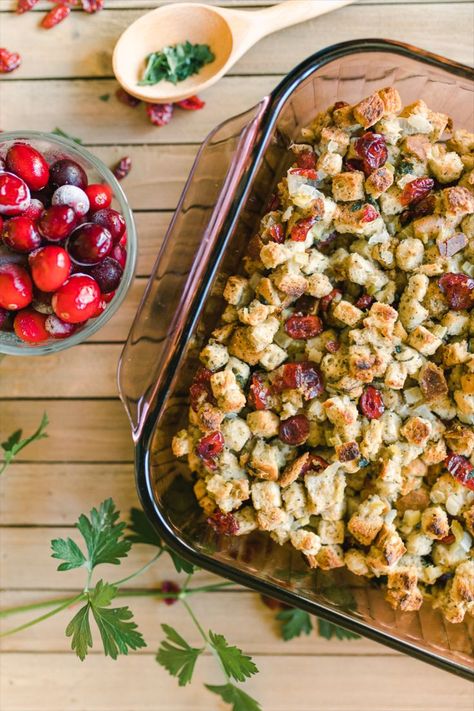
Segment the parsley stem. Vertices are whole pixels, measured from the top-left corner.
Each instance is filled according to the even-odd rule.
[[[232,582],[228,581],[229,582],[223,582],[214,584],[191,588],[187,588],[186,593],[189,594],[193,594],[203,592],[211,592],[219,590],[223,588],[230,587],[236,585]]]
[[[7,617],[12,615],[52,606],[74,599],[75,598],[66,598],[64,597],[52,598],[40,602],[6,608],[4,610],[0,610],[0,618]]]
[[[139,569],[126,577],[112,583],[111,584],[117,587],[130,580],[136,577],[144,572],[156,562],[162,554],[163,554],[164,550],[160,550],[154,557]]]
[[[187,601],[182,597],[182,602],[189,614],[199,632],[206,643],[209,647],[210,642],[204,630],[197,619],[191,607]]]
[[[82,592],[74,597],[66,600],[60,605],[52,610],[28,622],[14,628],[1,632],[0,637],[8,636],[21,631],[39,623],[55,615],[64,609],[86,597],[84,592]]]

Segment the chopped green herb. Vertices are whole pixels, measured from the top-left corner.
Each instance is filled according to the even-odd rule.
[[[166,46],[160,51],[152,53],[147,56],[147,65],[142,80],[137,83],[141,85],[153,85],[165,80],[176,84],[199,72],[203,66],[214,61],[215,56],[208,45],[200,44],[192,44],[187,41],[173,46]]]
[[[350,208],[351,212],[355,212],[359,210],[363,207],[364,202],[362,201],[357,201],[353,203]]]
[[[358,463],[358,464],[360,468],[364,468],[368,466],[369,464],[369,460],[366,460],[368,459],[361,457]]]
[[[108,102],[110,98],[110,94],[108,93],[102,95],[101,96],[100,94],[99,99],[104,102]]]
[[[400,175],[404,175],[412,172],[414,167],[412,163],[406,160],[402,160],[397,168],[397,173]]]
[[[401,353],[402,349],[401,345],[396,345],[395,348],[396,353]]]
[[[71,135],[65,132],[65,131],[58,127],[57,127],[50,133],[60,136],[78,144],[82,145],[83,141],[79,138]]]

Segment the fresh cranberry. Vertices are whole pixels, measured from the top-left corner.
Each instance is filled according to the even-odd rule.
[[[169,103],[154,103],[146,105],[146,112],[151,122],[155,125],[161,127],[166,125],[170,122],[173,115],[173,104]]]
[[[106,303],[110,303],[113,299],[115,295],[116,292],[114,291],[106,293],[102,293],[102,298]]]
[[[45,327],[45,323],[47,316],[32,309],[25,309],[18,312],[15,316],[13,325],[15,333],[19,339],[25,342],[34,344],[48,340],[49,334]]]
[[[386,145],[385,138],[382,134],[373,133],[369,131],[364,134],[356,141],[355,146],[356,151],[362,159],[363,170],[366,176],[369,176],[372,172],[386,163],[388,157],[388,153]]]
[[[340,290],[334,288],[330,293],[320,299],[320,307],[322,312],[327,313],[332,302],[338,295],[342,295]]]
[[[105,184],[89,184],[85,191],[89,200],[90,208],[91,212],[95,212],[101,209],[110,207],[112,200],[113,192],[109,185]]]
[[[271,392],[269,387],[265,384],[261,373],[253,373],[249,387],[248,398],[247,398],[250,405],[257,410],[266,410],[271,408]]]
[[[221,535],[236,535],[239,530],[239,524],[235,517],[232,513],[224,513],[217,509],[212,515],[207,518],[207,522],[213,529],[217,533]]]
[[[126,249],[119,244],[115,244],[112,251],[111,256],[118,262],[122,269],[124,269],[126,263],[127,257],[127,253]]]
[[[27,208],[30,202],[30,191],[23,179],[9,172],[0,172],[0,214],[10,216],[20,214]]]
[[[66,239],[75,227],[78,219],[73,209],[66,205],[53,205],[43,212],[38,222],[38,227],[42,236],[51,241],[56,242]]]
[[[321,320],[318,316],[312,315],[303,315],[298,313],[293,315],[286,320],[284,327],[285,332],[292,338],[306,340],[315,337],[321,333],[323,329],[323,325]]]
[[[318,180],[318,175],[317,171],[313,168],[292,168],[289,172],[293,175],[298,175],[308,179],[309,180]]]
[[[77,327],[75,324],[67,323],[63,321],[54,314],[52,314],[47,316],[45,323],[46,330],[51,337],[55,339],[62,339],[67,338],[73,334],[76,331]]]
[[[290,234],[290,240],[300,242],[305,241],[305,240],[310,229],[314,224],[317,217],[311,216],[306,218],[299,220],[293,227]]]
[[[8,73],[13,71],[18,68],[21,64],[21,56],[15,52],[11,52],[5,48],[0,48],[0,73]]]
[[[82,0],[82,7],[85,12],[91,14],[95,13],[102,10],[104,5],[105,0]]]
[[[469,309],[474,306],[474,279],[462,273],[446,273],[439,278],[438,285],[443,294],[445,295],[451,309],[456,311],[460,310]]]
[[[79,226],[73,231],[68,240],[67,247],[69,253],[71,257],[77,264],[84,265],[94,265],[100,262],[111,253],[113,245],[112,237],[109,231],[103,226],[90,222]]]
[[[283,225],[279,223],[271,226],[269,230],[272,240],[276,242],[281,244],[285,241],[285,237]]]
[[[281,392],[287,389],[300,389],[303,393],[305,399],[311,399],[321,394],[324,388],[322,376],[317,366],[308,360],[295,363],[288,363],[276,371],[273,377],[273,387],[276,392]]]
[[[101,296],[99,287],[93,278],[88,275],[82,274],[73,274],[56,292],[53,297],[52,303],[55,314],[61,319],[69,323],[81,323],[92,317],[97,310]]]
[[[375,301],[373,297],[366,293],[364,293],[356,300],[355,305],[358,308],[362,310],[366,310],[370,308],[371,306]]]
[[[279,431],[279,439],[286,444],[293,445],[300,445],[305,442],[309,435],[310,427],[308,419],[303,415],[295,415],[280,422]]]
[[[370,385],[366,387],[359,400],[359,404],[362,414],[369,420],[380,418],[384,412],[385,408],[381,393],[373,386]]]
[[[297,156],[297,164],[298,168],[303,169],[316,169],[316,154],[312,151],[306,150],[301,152]]]
[[[474,491],[474,468],[468,459],[462,455],[455,454],[450,452],[444,462],[446,467],[452,476],[459,482],[468,488]]]
[[[40,190],[45,187],[49,179],[49,168],[47,163],[42,154],[30,145],[23,143],[15,143],[9,149],[6,156],[6,165],[9,171],[22,178],[32,191]]]
[[[337,340],[330,340],[326,342],[325,347],[327,351],[331,353],[335,353],[339,351],[341,346],[340,342]]]
[[[34,283],[40,291],[49,292],[56,291],[66,280],[69,276],[71,267],[71,260],[66,250],[58,246],[52,245],[41,248],[31,255],[29,259],[32,278]]]
[[[52,196],[55,190],[54,186],[49,183],[46,187],[39,191],[35,191],[31,193],[31,198],[39,201],[43,204],[43,209],[50,207],[51,203]]]
[[[0,155],[0,172],[4,172],[6,167],[5,160]]]
[[[97,281],[101,290],[102,294],[106,294],[115,291],[119,285],[123,274],[123,270],[120,264],[114,259],[110,257],[105,257],[102,262],[94,266],[89,270],[89,274]]]
[[[68,17],[71,11],[70,7],[64,4],[57,4],[44,16],[41,22],[41,26],[46,29],[50,29],[58,24]]]
[[[115,95],[118,100],[128,106],[134,108],[140,104],[141,104],[141,100],[125,91],[123,88],[119,87],[116,91]]]
[[[22,215],[7,220],[2,232],[2,237],[5,244],[11,249],[17,252],[23,253],[27,253],[39,247],[41,243],[41,237],[33,221],[29,218]]]
[[[44,204],[39,200],[34,198],[30,200],[30,204],[23,213],[22,213],[24,217],[27,217],[34,221],[36,221],[40,218],[44,211]]]
[[[73,185],[63,185],[56,189],[52,197],[52,205],[67,205],[73,209],[77,216],[82,217],[88,213],[90,205],[88,196],[85,191]]]
[[[192,409],[196,412],[206,402],[214,402],[210,380],[212,373],[209,369],[201,367],[199,368],[194,377],[190,390],[190,402]]]
[[[40,0],[17,0],[17,4],[16,11],[17,14],[22,14],[24,13],[32,10],[38,2]]]
[[[72,185],[85,191],[88,184],[87,176],[83,168],[76,162],[71,159],[65,158],[53,163],[50,167],[50,177],[52,185],[56,188],[65,185]]]
[[[25,268],[17,264],[10,263],[0,264],[0,307],[10,310],[18,310],[26,307],[31,303],[33,296],[33,288],[30,276]]]
[[[194,111],[203,109],[205,105],[205,102],[195,95],[191,96],[186,99],[176,102],[176,104],[179,108],[190,111]]]
[[[215,469],[217,465],[216,463],[216,459],[223,449],[224,445],[224,439],[222,433],[219,431],[214,431],[200,439],[196,447],[196,453],[201,460],[203,461],[204,465],[210,469]]]
[[[366,204],[363,208],[363,213],[361,218],[361,222],[366,223],[371,222],[375,220],[379,217],[379,214],[375,208],[371,204]]]
[[[400,196],[400,203],[405,206],[419,202],[427,196],[434,187],[434,179],[427,177],[422,177],[420,178],[416,178],[405,185]]]
[[[120,240],[126,229],[126,224],[122,214],[111,208],[104,208],[94,213],[91,217],[91,221],[96,224],[101,225],[107,229],[112,236],[114,243],[116,243]]]
[[[112,170],[112,172],[117,180],[121,180],[125,178],[129,173],[132,167],[132,162],[130,157],[126,156],[119,160],[118,162]]]
[[[103,299],[102,294],[98,305],[96,310],[92,316],[90,317],[92,318],[96,318],[102,314],[105,310],[107,307],[107,302]]]

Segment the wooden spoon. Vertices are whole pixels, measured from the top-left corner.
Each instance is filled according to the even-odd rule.
[[[187,2],[165,5],[147,13],[131,24],[118,40],[113,53],[113,68],[118,81],[127,92],[145,101],[161,103],[178,101],[199,93],[213,84],[232,67],[245,52],[263,37],[274,32],[347,5],[354,0],[288,0],[277,5],[258,11],[244,11]],[[202,68],[198,73],[175,85],[165,80],[151,86],[139,86],[138,82],[143,76],[147,55],[168,46],[187,41],[209,45],[216,59]]]

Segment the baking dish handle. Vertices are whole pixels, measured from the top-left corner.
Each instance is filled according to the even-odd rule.
[[[176,346],[182,334],[191,301],[195,295],[209,261],[209,257],[226,220],[245,172],[248,168],[263,116],[269,101],[268,96],[250,110],[221,124],[206,139],[199,151],[163,243],[119,361],[118,374],[119,392],[130,420],[134,442],[139,439],[156,395],[173,365],[172,361]]]

